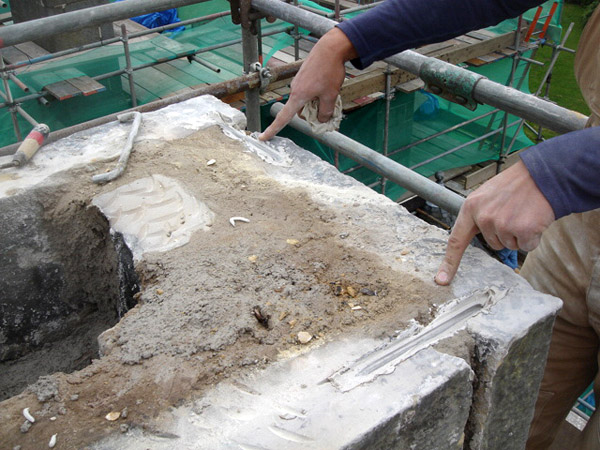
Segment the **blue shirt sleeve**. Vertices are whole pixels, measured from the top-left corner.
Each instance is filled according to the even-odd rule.
[[[385,2],[369,11],[337,25],[351,41],[359,56],[352,64],[361,69],[378,60],[383,59],[401,51],[421,45],[443,41],[471,31],[496,24],[508,18],[515,17],[527,10],[540,4],[544,0],[386,0]]]
[[[554,209],[556,220],[571,213],[583,212],[600,208],[600,127],[594,127],[565,134],[545,141],[524,151],[520,155],[535,183]]]

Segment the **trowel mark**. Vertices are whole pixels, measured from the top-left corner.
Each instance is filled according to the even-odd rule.
[[[261,395],[261,393],[246,385],[242,383],[237,381],[234,381],[230,384],[234,387],[239,391],[243,393],[248,395],[252,395],[256,396]]]
[[[272,432],[272,433],[281,438],[292,442],[301,443],[310,443],[314,442],[314,439],[304,435],[276,426],[271,426],[267,428]]]
[[[396,365],[423,349],[446,337],[450,336],[465,326],[468,320],[487,308],[506,295],[506,290],[501,291],[494,288],[488,288],[477,292],[466,298],[454,300],[441,309],[439,315],[430,324],[423,328],[415,327],[411,332],[409,336],[405,336],[370,353],[364,355],[352,364],[341,369],[327,379],[340,390],[346,392],[362,384],[373,380],[380,375],[392,373]]]

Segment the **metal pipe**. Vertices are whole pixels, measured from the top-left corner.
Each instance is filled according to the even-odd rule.
[[[8,71],[8,75],[9,79],[23,91],[25,92],[29,92],[29,87],[16,77],[13,73],[9,72]]]
[[[99,25],[117,20],[125,19],[149,13],[203,2],[207,0],[128,0],[64,13],[7,26],[0,27],[0,48],[11,46],[24,42],[40,40],[59,33],[78,30],[85,27]]]
[[[414,147],[416,146],[443,135],[459,129],[465,126],[498,112],[498,109],[495,109],[476,117],[467,120],[445,129],[432,135],[426,137],[395,150],[389,153],[389,156],[392,156],[398,153]]]
[[[13,102],[12,103],[13,105],[11,109],[11,113],[14,110],[15,115],[19,114],[29,123],[33,126],[39,125],[39,123],[31,116],[19,106],[20,105]],[[4,92],[0,91],[0,97],[4,98],[6,102],[10,103],[8,97]],[[20,133],[20,128],[19,131]],[[22,139],[17,139],[20,140]]]
[[[221,69],[213,64],[203,60],[194,55],[192,55],[191,57],[190,55],[190,60],[194,61],[199,64],[217,73],[221,73]]]
[[[299,54],[300,54],[299,41],[299,27],[296,25],[294,25],[293,32],[292,34],[294,39],[294,53],[295,61],[297,61],[300,59]],[[294,6],[298,7],[298,0],[293,0],[293,2]]]
[[[178,103],[203,95],[211,95],[220,98],[239,93],[251,88],[258,87],[260,84],[259,74],[253,73],[230,80],[205,86],[172,96],[158,100],[124,111],[111,114],[50,133],[45,142],[50,143],[71,135],[71,134],[108,123],[116,120],[119,115],[129,112],[148,112],[157,110],[170,105]],[[271,81],[274,82],[280,80],[292,78],[297,73],[303,62],[301,61],[271,68]],[[11,144],[0,149],[0,156],[13,154],[20,144]]]
[[[484,78],[478,81],[473,90],[473,97],[477,102],[487,104],[523,118],[539,123],[548,128],[561,133],[577,130],[584,128],[588,118],[582,114],[575,112],[543,100],[534,96],[500,84]],[[324,34],[336,25],[335,21],[308,12],[278,0],[252,0],[252,6],[262,12],[300,26],[320,36]],[[388,57],[385,61],[408,72],[419,75],[422,66],[432,58],[426,56],[410,50]],[[471,72],[451,64],[436,60],[437,64],[449,73],[469,76]]]
[[[260,120],[260,100],[259,87],[246,91],[245,100],[245,105],[247,124],[248,131],[261,131]],[[243,67],[244,73],[251,73],[253,64],[258,62],[258,43],[257,36],[253,34],[249,29],[242,27],[242,41]]]
[[[6,70],[13,70],[24,66],[46,61],[60,57],[100,47],[121,41],[121,36],[99,41],[73,48],[64,50],[34,58],[29,59],[25,61],[20,61],[6,66]],[[216,13],[196,18],[143,31],[129,34],[129,39],[133,39],[139,37],[168,30],[168,29],[222,17],[232,14],[228,11],[226,12]]]
[[[390,112],[391,102],[393,95],[391,84],[391,77],[392,71],[390,65],[388,64],[384,73],[385,75],[385,109],[384,124],[383,147],[383,155],[387,157],[389,148],[389,132]],[[386,180],[383,176],[380,181],[381,185],[381,193],[385,196]]]
[[[135,85],[133,77],[133,72],[129,48],[129,43],[127,29],[125,24],[121,24],[121,33],[125,59],[126,65],[126,69],[125,73],[127,74],[130,92],[132,107],[137,107],[137,99]]]
[[[307,123],[296,116],[290,123],[292,127],[336,150],[348,157],[399,185],[454,214],[458,214],[464,198],[440,185],[369,148],[349,138],[338,132],[328,132],[321,134],[314,134]],[[271,115],[275,116],[284,106],[280,103],[274,103],[271,108]]]
[[[409,168],[412,170],[421,167],[429,163],[453,153],[475,143],[482,141],[486,139],[502,132],[503,128],[499,128],[495,130],[484,134],[472,140],[460,145],[440,154],[414,165]],[[518,124],[521,120],[517,120],[507,125],[507,128],[510,128]]]
[[[9,108],[10,113],[13,124],[14,133],[17,141],[21,141],[22,137],[18,122],[17,112],[14,106],[12,94],[10,87],[8,83],[8,77],[6,72],[2,71],[0,74],[5,92],[1,95],[5,100]],[[6,66],[2,55],[1,47],[0,50],[0,69],[2,69]]]

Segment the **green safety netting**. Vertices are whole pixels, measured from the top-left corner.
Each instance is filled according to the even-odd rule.
[[[220,74],[195,62],[191,63],[185,58],[172,60],[169,65],[161,65],[158,70],[148,68],[135,71],[136,96],[139,104],[147,103],[170,94],[203,84],[220,82],[242,75],[243,71],[241,52],[241,43],[197,55],[199,58],[213,64],[221,69]],[[51,100],[49,105],[43,106],[36,100],[25,101],[21,107],[39,122],[48,124],[52,131],[119,111],[131,107],[128,79],[124,76],[116,76],[99,81],[106,87],[106,91],[85,97],[79,96],[62,101]],[[240,26],[232,23],[230,17],[222,17],[189,29],[169,39],[168,33],[140,42],[132,42],[130,46],[132,65],[137,66],[193,53],[197,50],[241,38]],[[34,91],[40,91],[45,85],[80,76],[94,77],[126,67],[122,43],[91,50],[79,55],[47,63],[42,67],[30,66],[27,71],[19,74],[19,78]],[[293,44],[293,38],[284,33],[262,38],[262,51],[269,56],[281,49]],[[0,108],[0,147],[13,143],[17,141],[8,111]],[[290,25],[278,20],[272,24],[262,21],[262,32],[287,29]],[[18,120],[23,136],[31,130],[31,125],[19,116]],[[18,98],[26,95],[10,81],[12,96]],[[215,3],[230,5],[220,0],[203,3],[198,6]]]

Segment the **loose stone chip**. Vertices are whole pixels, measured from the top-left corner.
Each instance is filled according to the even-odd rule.
[[[300,331],[297,336],[300,343],[302,344],[306,344],[311,341],[313,336],[309,333],[304,331]]]
[[[121,414],[121,412],[117,411],[112,411],[105,416],[105,419],[109,421],[115,421],[120,418]]]

